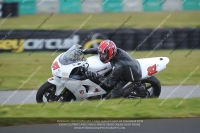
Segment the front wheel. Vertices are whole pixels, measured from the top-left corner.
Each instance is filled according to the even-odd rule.
[[[57,96],[55,94],[56,90],[56,86],[55,85],[50,83],[48,81],[44,83],[38,90],[36,95],[36,99],[37,103],[47,102],[62,101],[72,101],[70,100],[74,99],[74,97],[72,93],[68,90],[65,88],[61,95]]]

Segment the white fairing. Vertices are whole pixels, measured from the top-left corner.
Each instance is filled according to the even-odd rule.
[[[89,79],[85,80],[77,80],[68,78],[67,80],[67,78],[63,78],[59,79],[54,77],[52,81],[52,78],[49,78],[48,81],[49,82],[55,85],[56,85],[56,95],[60,95],[60,94],[63,90],[65,87],[73,93],[76,98],[76,100],[84,100],[89,97],[94,96],[96,96],[106,94],[106,91],[104,90],[98,85],[90,81]],[[88,86],[88,92],[87,92],[85,87],[83,86]],[[98,90],[98,92],[95,91]]]
[[[78,100],[84,100],[88,97],[100,95],[102,95],[106,93],[107,92],[98,85],[90,81],[89,79],[85,80],[77,80],[69,78],[70,74],[74,68],[82,66],[85,64],[85,67],[87,62],[89,65],[89,70],[97,72],[97,70],[99,74],[103,74],[110,70],[111,68],[111,67],[110,63],[108,63],[104,64],[100,62],[97,56],[93,56],[88,58],[86,61],[82,61],[67,65],[62,65],[59,61],[59,57],[63,54],[60,54],[54,61],[52,64],[52,66],[55,62],[59,62],[58,63],[59,68],[55,70],[51,66],[52,72],[52,73],[54,76],[53,78],[49,78],[48,81],[49,82],[55,85],[56,85],[56,95],[60,95],[60,94],[63,90],[65,87],[69,90],[75,95],[77,101]],[[88,86],[89,89],[87,93],[86,91],[86,88],[83,86]],[[99,66],[97,66],[95,68],[95,64]],[[97,61],[96,62],[96,63],[93,62]],[[59,78],[60,77],[62,78]],[[99,91],[96,91],[97,90]]]
[[[89,65],[89,68],[87,68],[91,71],[97,72],[101,75],[105,74],[107,72],[112,69],[111,66],[111,64],[109,62],[104,64],[105,63],[103,63],[100,61],[98,56],[92,56],[88,58],[87,57],[87,61]]]
[[[63,54],[60,54],[54,61],[52,64],[52,65],[56,62],[58,62],[58,64],[60,68],[55,70],[54,71],[52,67],[51,66],[52,74],[55,76],[66,78],[69,78],[70,73],[71,73],[74,68],[79,67],[86,63],[86,61],[82,61],[67,65],[63,65],[59,62],[58,58]]]
[[[98,85],[94,83],[88,79],[84,80],[78,80],[70,78],[69,77],[73,69],[77,67],[83,66],[87,66],[88,63],[89,65],[88,69],[91,71],[97,72],[102,75],[103,75],[107,72],[112,69],[110,63],[106,63],[104,64],[100,61],[98,56],[93,56],[89,57],[86,61],[79,61],[72,64],[64,65],[62,65],[59,61],[59,57],[63,54],[60,54],[54,61],[52,64],[52,73],[54,77],[48,79],[48,83],[49,82],[55,85],[56,85],[56,95],[60,95],[64,88],[66,88],[72,92],[76,98],[76,100],[84,100],[92,96],[97,96],[101,95],[106,94],[106,91]],[[147,78],[161,71],[166,68],[166,66],[169,62],[169,58],[165,57],[155,57],[153,58],[149,58],[137,59],[141,67],[142,73],[142,79]],[[57,67],[58,68],[54,69],[54,63],[57,62]]]
[[[165,69],[167,64],[169,63],[169,58],[167,57],[154,57],[152,58],[147,58],[137,59],[140,64],[142,72],[142,79],[150,77],[150,75],[148,75],[148,71],[147,69],[149,68],[151,71],[151,67],[150,69],[149,67],[156,66],[152,68],[153,70],[154,72],[155,70],[155,74]],[[154,75],[153,73],[151,76]]]

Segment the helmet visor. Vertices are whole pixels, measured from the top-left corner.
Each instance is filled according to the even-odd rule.
[[[100,53],[100,56],[101,58],[105,58],[109,55],[106,53]]]
[[[101,53],[103,52],[97,52],[99,53],[99,57],[101,61],[105,63],[109,58],[108,53],[107,52]]]

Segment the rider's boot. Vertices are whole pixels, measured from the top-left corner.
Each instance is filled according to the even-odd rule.
[[[142,83],[141,85],[141,82],[134,82],[130,84],[123,89],[125,89],[124,96],[124,97],[128,97],[132,92],[137,91],[145,91],[145,87]]]

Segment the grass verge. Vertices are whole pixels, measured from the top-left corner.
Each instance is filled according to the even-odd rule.
[[[8,18],[0,27],[0,29],[36,29],[39,25],[39,29],[63,29],[61,30],[70,29],[77,29],[82,28],[80,29],[102,28],[117,28],[124,24],[122,27],[133,28],[154,28],[158,26],[162,21],[166,19],[169,14],[170,16],[165,23],[164,23],[159,27],[163,28],[172,27],[178,28],[187,27],[195,27],[200,24],[199,23],[200,19],[199,15],[200,11],[184,11],[180,12],[145,12],[123,13],[113,13],[91,14],[53,14],[45,23],[44,21],[51,15],[49,14],[26,15],[22,15],[18,17],[12,18]],[[125,23],[125,22],[130,16],[130,20]],[[4,21],[3,17],[0,21],[0,23]],[[40,25],[43,23],[42,27]]]
[[[82,119],[80,120],[87,119],[144,119],[167,118],[171,118],[194,117],[200,117],[200,110],[199,106],[200,98],[193,98],[185,99],[177,98],[175,99],[168,99],[162,104],[163,99],[141,99],[131,100],[125,99],[120,103],[121,99],[116,99],[101,101],[91,101],[67,103],[57,103],[41,104],[9,105],[5,105],[1,107],[0,114],[0,125],[13,125],[28,124],[51,123],[57,123],[57,120],[68,119]]]

